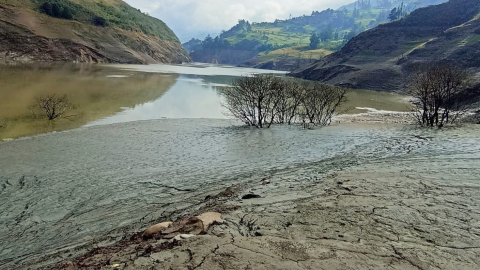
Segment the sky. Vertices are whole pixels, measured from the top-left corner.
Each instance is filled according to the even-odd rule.
[[[287,19],[291,15],[294,17],[304,15],[310,15],[312,11],[321,11],[328,8],[336,9],[340,6],[354,2],[356,0],[277,0],[275,1],[263,0],[159,0],[124,0],[128,4],[164,21],[177,35],[183,43],[194,37],[202,39],[208,34],[215,36],[222,30],[228,30],[237,23],[239,19],[243,19],[253,22],[272,22],[276,19]]]

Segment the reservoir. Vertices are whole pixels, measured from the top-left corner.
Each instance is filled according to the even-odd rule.
[[[337,124],[329,127],[305,130],[298,126],[277,126],[262,130],[245,127],[226,116],[216,89],[225,86],[237,77],[265,71],[206,65],[174,66],[121,66],[69,65],[65,66],[17,66],[2,70],[0,107],[2,124],[1,139],[17,138],[0,143],[0,269],[37,268],[74,257],[97,245],[106,245],[143,229],[154,222],[178,217],[202,201],[207,196],[233,185],[308,166],[316,166],[326,173],[367,163],[407,156],[437,156],[451,153],[470,160],[480,159],[480,129],[476,126],[439,130],[433,138],[430,131],[408,126],[385,124]],[[78,104],[70,113],[76,117],[61,119],[52,124],[32,119],[28,108],[36,97],[50,93],[67,94],[72,103]],[[402,110],[405,106],[404,98],[397,95],[356,91],[350,97],[360,96],[348,106],[368,107],[377,98],[376,109]]]

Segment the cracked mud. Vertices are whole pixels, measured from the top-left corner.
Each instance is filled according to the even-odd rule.
[[[102,269],[111,269],[112,264],[117,263],[117,269],[330,269],[480,269],[480,170],[477,146],[472,145],[469,151],[458,153],[447,151],[433,155],[410,149],[407,155],[358,161],[359,165],[326,173],[323,164],[313,164],[271,173],[268,177],[270,184],[262,185],[262,177],[252,177],[248,182],[234,186],[216,195],[209,196],[193,211],[203,211],[214,206],[218,209],[223,209],[224,224],[212,227],[207,234],[183,240],[170,248],[120,260],[111,259]],[[262,197],[242,200],[242,194],[257,194]]]
[[[338,269],[480,269],[480,126],[468,126],[437,131],[385,125],[340,125],[317,130],[302,131],[294,127],[275,127],[270,130],[249,130],[233,127],[227,122],[209,120],[193,122],[188,119],[140,122],[81,129],[63,133],[51,134],[0,144],[3,155],[0,162],[7,165],[0,173],[0,213],[0,269],[44,269],[53,266],[62,269]],[[211,227],[206,234],[177,241],[162,239],[142,239],[142,232],[150,226],[165,221],[175,221],[187,215],[193,216],[211,211],[222,213],[223,224]],[[245,148],[246,139],[260,142],[256,149]],[[50,159],[44,159],[43,151],[57,153]],[[67,162],[72,154],[78,158],[76,163]],[[43,146],[35,152],[28,151],[38,145]]]

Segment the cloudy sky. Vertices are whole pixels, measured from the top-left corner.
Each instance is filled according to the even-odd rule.
[[[354,0],[277,0],[273,1],[265,0],[123,0],[131,5],[149,14],[162,20],[178,35],[182,42],[184,42],[193,37],[200,38],[204,37],[208,33],[216,35],[222,30],[227,30],[236,24],[239,19],[245,19],[253,22],[274,21],[276,18],[281,19],[285,19],[291,16],[300,16],[304,14],[310,15],[312,11],[320,11],[329,8],[335,9],[341,6],[356,1]]]

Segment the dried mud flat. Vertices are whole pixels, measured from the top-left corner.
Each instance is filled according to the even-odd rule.
[[[255,176],[243,183],[206,197],[203,202],[190,209],[192,215],[213,210],[222,212],[225,222],[210,229],[207,234],[178,241],[164,240],[141,240],[140,233],[111,247],[96,249],[73,262],[64,262],[58,269],[411,269],[480,269],[480,165],[477,140],[462,141],[471,144],[462,146],[469,151],[456,152],[437,145],[418,151],[407,145],[403,156],[389,156],[387,151],[369,160],[353,156],[305,165],[270,173],[263,177]],[[246,194],[259,194],[260,198],[240,199]],[[429,138],[417,137],[417,143],[427,142]],[[263,185],[264,178],[269,180],[269,184]],[[331,171],[327,167],[338,168]]]

